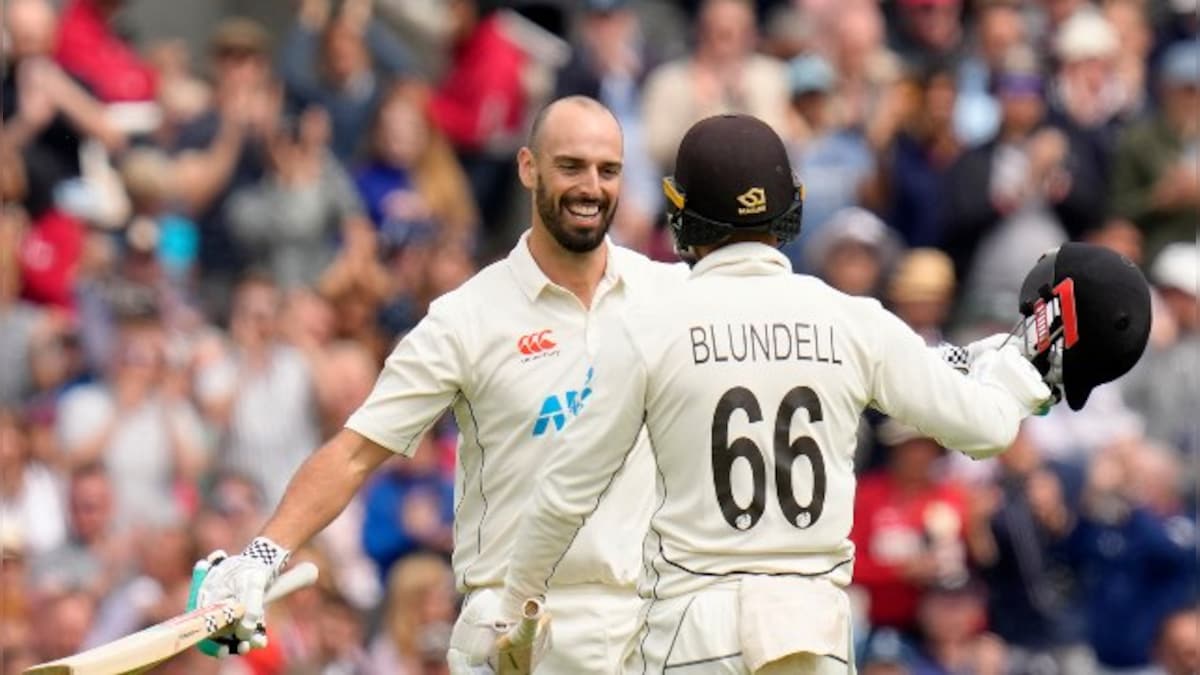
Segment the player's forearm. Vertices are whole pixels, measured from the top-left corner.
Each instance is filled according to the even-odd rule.
[[[289,551],[301,546],[331,522],[346,506],[361,487],[369,475],[384,461],[393,455],[390,451],[349,430],[343,430],[307,459],[292,479],[279,506],[261,534]]]

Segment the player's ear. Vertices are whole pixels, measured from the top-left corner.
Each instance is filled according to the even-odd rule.
[[[522,146],[518,152],[517,159],[520,180],[524,188],[532,191],[536,186],[537,169],[536,167],[534,153],[526,146]]]

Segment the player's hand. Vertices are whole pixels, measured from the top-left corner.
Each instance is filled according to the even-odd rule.
[[[453,632],[447,657],[451,672],[458,673],[488,672],[506,675],[526,674],[531,672],[550,645],[549,615],[543,612],[540,601],[531,601],[519,609],[503,611],[498,592],[484,589],[472,595],[464,606]]]
[[[232,627],[200,648],[204,653],[218,657],[230,654],[246,654],[250,649],[264,647],[267,642],[265,627],[265,597],[268,589],[278,576],[290,553],[266,537],[258,537],[239,555],[224,558],[223,552],[214,552],[207,560],[209,566],[195,594],[195,606],[204,606],[230,599],[236,600],[244,607],[243,617]]]
[[[1015,345],[1009,344],[1000,349],[982,354],[973,365],[970,375],[973,379],[1002,388],[1010,394],[1028,414],[1037,413],[1045,409],[1054,402],[1054,396],[1050,388],[1043,380],[1043,376],[1038,370],[1020,351]]]

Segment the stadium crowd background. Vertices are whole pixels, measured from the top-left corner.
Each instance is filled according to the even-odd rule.
[[[796,266],[849,293],[877,296],[934,344],[1009,328],[1021,277],[1041,252],[1066,239],[1102,242],[1140,263],[1155,286],[1154,328],[1147,356],[1133,373],[1096,391],[1082,413],[1059,407],[1025,425],[1014,447],[997,460],[973,464],[890,420],[864,419],[855,537],[860,671],[878,674],[1196,673],[1200,638],[1196,611],[1197,287],[1196,225],[1200,220],[1200,41],[1196,0],[775,0],[529,2],[497,9],[480,0],[306,0],[234,3],[10,0],[6,3],[0,168],[0,673],[78,651],[180,612],[194,559],[215,548],[240,551],[278,499],[292,471],[364,398],[389,347],[421,318],[429,302],[508,250],[527,221],[528,200],[516,184],[512,161],[533,112],[552,95],[589,94],[609,105],[626,131],[625,183],[613,239],[670,261],[658,185],[687,126],[717,111],[748,111],[770,122],[788,142],[807,191],[803,237],[786,249]],[[456,602],[450,568],[455,427],[445,419],[411,460],[390,463],[316,542],[295,556],[320,562],[322,582],[274,608],[269,649],[221,663],[192,653],[164,666],[162,673],[439,673]]]

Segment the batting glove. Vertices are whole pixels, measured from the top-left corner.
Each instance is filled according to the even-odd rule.
[[[1005,390],[1020,404],[1027,414],[1041,413],[1053,402],[1054,398],[1050,387],[1043,381],[1041,373],[1020,351],[1015,345],[1008,345],[1000,349],[983,353],[972,366],[970,377]]]
[[[197,565],[198,570],[207,564],[207,570],[193,572],[194,583],[199,574],[203,577],[194,593],[194,607],[201,607],[232,598],[240,603],[244,610],[242,618],[229,631],[201,643],[200,651],[212,656],[221,657],[231,654],[245,654],[251,649],[264,647],[267,643],[265,628],[265,598],[267,590],[276,579],[291,553],[266,537],[258,537],[239,555],[227,557],[219,550]]]

